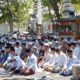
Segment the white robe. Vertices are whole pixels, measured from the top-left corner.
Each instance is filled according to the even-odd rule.
[[[16,56],[9,54],[8,58],[7,59],[4,63],[3,66],[6,66],[8,68],[14,68],[15,66],[15,58],[14,57]],[[12,60],[14,61],[11,61]]]
[[[56,60],[56,62],[55,66],[60,67],[64,65],[67,60],[67,56],[61,51]]]
[[[80,48],[78,46],[73,49],[73,53],[78,59],[79,61],[80,59]]]
[[[56,62],[56,60],[58,56],[55,52],[54,56],[52,53],[49,55],[49,59],[45,64],[44,62],[44,66],[48,65],[49,66],[54,66]]]
[[[73,57],[72,58],[68,58],[66,62],[67,63],[65,63],[63,68],[71,71],[72,69],[72,67],[73,65],[78,63],[77,57],[73,55]]]
[[[30,56],[28,56],[28,59],[26,63],[26,67],[29,69],[33,69],[31,70],[36,71],[37,67],[37,57],[33,54]]]
[[[22,67],[26,65],[26,63],[20,58],[21,57],[17,55],[16,57],[15,55],[15,66],[16,70],[19,70],[21,66]]]

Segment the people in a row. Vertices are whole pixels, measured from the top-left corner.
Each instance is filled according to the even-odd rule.
[[[25,51],[23,55],[23,57],[19,57],[21,56],[17,54],[14,48],[15,47],[8,47],[7,45],[6,49],[6,53],[8,56],[6,60],[4,62],[2,66],[4,68],[9,71],[13,73],[18,73],[26,75],[31,75],[35,73],[37,73],[35,72],[39,69],[38,68],[44,69],[43,70],[55,73],[57,72],[63,75],[66,75],[67,76],[72,74],[72,67],[74,64],[78,64],[78,60],[76,56],[74,55],[72,50],[68,49],[70,50],[67,50],[66,54],[62,52],[59,48],[50,48],[50,45],[47,43],[45,43],[43,49],[44,47],[44,52],[42,48],[40,51],[41,52],[38,56],[34,55],[36,54],[32,52],[34,51],[30,49],[25,49]]]
[[[11,38],[7,37],[6,39],[4,36],[0,38],[0,66],[2,67],[8,71],[12,73],[19,73],[25,75],[30,75],[34,74],[40,69],[53,73],[59,73],[60,75],[69,76],[67,75],[72,75],[72,69],[73,65],[75,65],[80,64],[80,47],[76,45],[78,44],[77,43],[73,41],[72,42],[58,39],[53,39],[52,37],[52,40],[46,39],[43,40],[43,39],[30,40],[30,41],[26,38],[25,40],[20,37],[16,39],[15,38]],[[5,38],[5,42],[4,40]]]

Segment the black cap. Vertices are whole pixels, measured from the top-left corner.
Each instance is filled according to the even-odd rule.
[[[66,45],[71,46],[71,43],[69,42],[66,43],[68,44]]]
[[[15,44],[19,46],[19,42],[15,42],[17,43]]]
[[[72,53],[73,51],[69,49],[68,51],[67,49],[67,52]]]
[[[55,51],[58,52],[60,51],[60,48],[56,47],[55,46]]]
[[[7,46],[11,47],[12,45],[10,43],[6,43],[6,47]]]
[[[15,51],[14,47],[11,47],[10,49],[11,51]]]
[[[56,48],[51,48],[52,51],[56,50],[54,49]]]
[[[76,46],[76,44],[77,43],[73,42],[70,44]]]
[[[39,45],[43,46],[44,45],[41,41],[39,44]]]
[[[30,53],[31,51],[31,49],[26,49],[26,53]]]
[[[9,49],[10,47],[11,46],[6,46],[5,49]]]
[[[23,46],[26,46],[26,43],[22,43]]]
[[[6,52],[4,51],[6,50],[1,50],[2,53]]]

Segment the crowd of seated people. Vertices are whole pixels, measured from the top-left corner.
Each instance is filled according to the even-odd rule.
[[[36,73],[38,69],[42,69],[42,71],[45,71],[53,73],[59,73],[60,75],[67,76],[72,75],[72,69],[73,65],[75,65],[80,64],[80,48],[77,44],[77,41],[75,39],[71,40],[66,39],[65,41],[65,39],[55,38],[54,37],[50,39],[49,38],[41,39],[31,39],[33,40],[26,39],[28,38],[21,35],[17,35],[19,36],[17,38],[11,37],[10,37],[7,35],[2,35],[4,36],[0,36],[0,67],[2,67],[6,70],[12,73],[18,73],[24,75],[32,75]]]

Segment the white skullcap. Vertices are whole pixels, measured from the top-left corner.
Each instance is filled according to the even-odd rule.
[[[55,41],[55,43],[60,43],[57,41]]]
[[[32,45],[32,42],[29,42],[28,45]]]
[[[52,46],[52,42],[48,42],[50,46],[51,44]]]
[[[35,49],[37,49],[37,47],[35,46],[32,47]]]
[[[50,46],[49,43],[45,43],[44,46]]]

